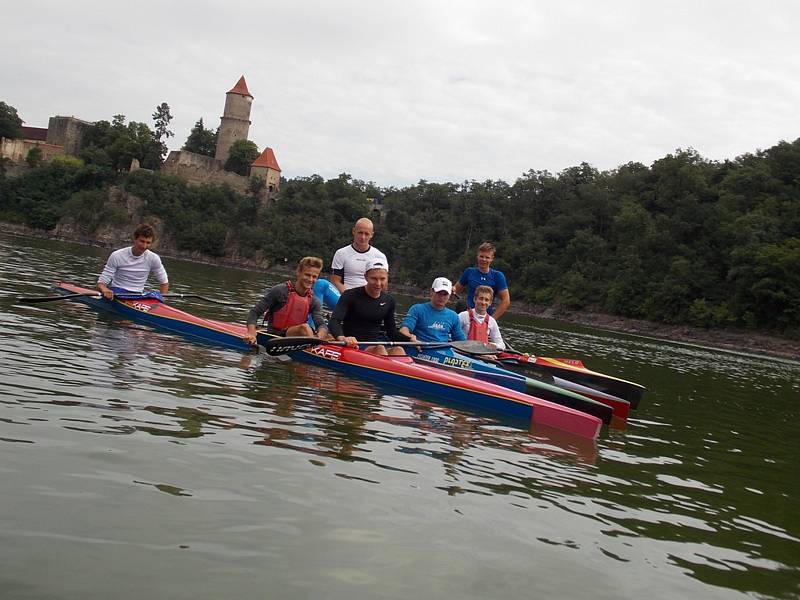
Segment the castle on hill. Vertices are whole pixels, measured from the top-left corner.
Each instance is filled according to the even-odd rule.
[[[223,113],[217,133],[216,153],[214,157],[201,155],[184,150],[170,152],[161,170],[173,174],[193,183],[227,183],[239,191],[246,191],[250,179],[224,170],[224,166],[229,156],[231,147],[237,140],[247,140],[251,123],[250,117],[253,98],[242,75],[233,88],[227,92]],[[265,183],[265,191],[267,195],[279,191],[281,171],[272,148],[267,147],[250,166],[250,177],[261,177]]]
[[[214,157],[197,154],[184,150],[170,152],[161,169],[164,173],[169,173],[195,184],[227,184],[240,193],[247,193],[251,177],[260,177],[265,183],[261,200],[265,200],[280,190],[281,171],[273,150],[269,146],[251,163],[249,177],[223,170],[232,146],[237,140],[248,140],[251,107],[254,98],[248,89],[243,75],[227,94],[217,134],[217,145]],[[22,165],[31,149],[38,148],[44,161],[48,161],[58,154],[77,155],[82,147],[85,134],[94,124],[74,117],[55,116],[50,118],[47,128],[21,126],[22,137],[18,139],[0,138],[0,156]],[[138,169],[138,162],[134,159],[131,170]]]
[[[0,157],[10,160],[14,163],[23,164],[30,150],[36,148],[40,151],[43,160],[48,161],[58,154],[64,154],[77,155],[82,146],[84,135],[93,124],[70,116],[54,116],[49,118],[48,128],[21,126],[21,137],[16,139],[0,138]]]

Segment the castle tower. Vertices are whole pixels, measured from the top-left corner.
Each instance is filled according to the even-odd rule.
[[[247,87],[244,76],[241,76],[235,86],[227,92],[224,110],[219,127],[215,158],[223,162],[227,161],[229,154],[230,148],[235,141],[247,138],[251,121],[249,120],[253,98]]]
[[[277,192],[280,188],[280,182],[281,170],[277,162],[274,152],[271,148],[267,147],[255,161],[251,163],[250,174],[251,177],[259,176],[263,178],[265,182],[267,192]]]

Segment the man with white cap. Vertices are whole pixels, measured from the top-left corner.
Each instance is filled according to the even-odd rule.
[[[365,285],[346,290],[339,299],[329,321],[329,331],[339,341],[345,341],[350,347],[356,347],[359,342],[385,340],[381,333],[382,328],[391,341],[417,341],[413,335],[402,334],[397,328],[395,318],[395,299],[385,291],[388,281],[388,268],[385,259],[375,258],[365,264]],[[380,355],[401,355],[405,352],[399,347],[393,347],[388,350],[383,345],[366,347],[365,351]]]
[[[464,341],[466,337],[460,326],[458,315],[446,306],[452,291],[452,284],[450,280],[444,277],[437,277],[432,284],[430,292],[430,302],[412,305],[402,323],[400,332],[407,335],[414,335],[420,342],[437,342]]]

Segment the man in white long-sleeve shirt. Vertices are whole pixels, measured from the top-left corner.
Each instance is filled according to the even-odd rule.
[[[115,293],[143,293],[148,277],[152,272],[159,284],[159,290],[160,294],[166,294],[169,286],[167,274],[161,262],[160,257],[149,249],[155,238],[154,228],[148,224],[141,224],[133,232],[133,245],[112,252],[97,282],[97,289],[108,299],[112,299]]]

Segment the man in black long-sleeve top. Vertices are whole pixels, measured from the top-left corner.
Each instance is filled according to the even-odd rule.
[[[339,341],[346,341],[350,347],[356,347],[359,341],[378,341],[382,338],[381,331],[385,331],[390,341],[416,341],[415,336],[407,336],[399,332],[395,320],[395,299],[384,291],[388,280],[388,268],[383,260],[376,259],[368,262],[365,277],[367,282],[365,286],[349,289],[342,294],[331,316],[328,325],[331,334]],[[393,347],[388,350],[383,346],[369,346],[365,351],[380,355],[401,355],[405,352],[399,347]]]

